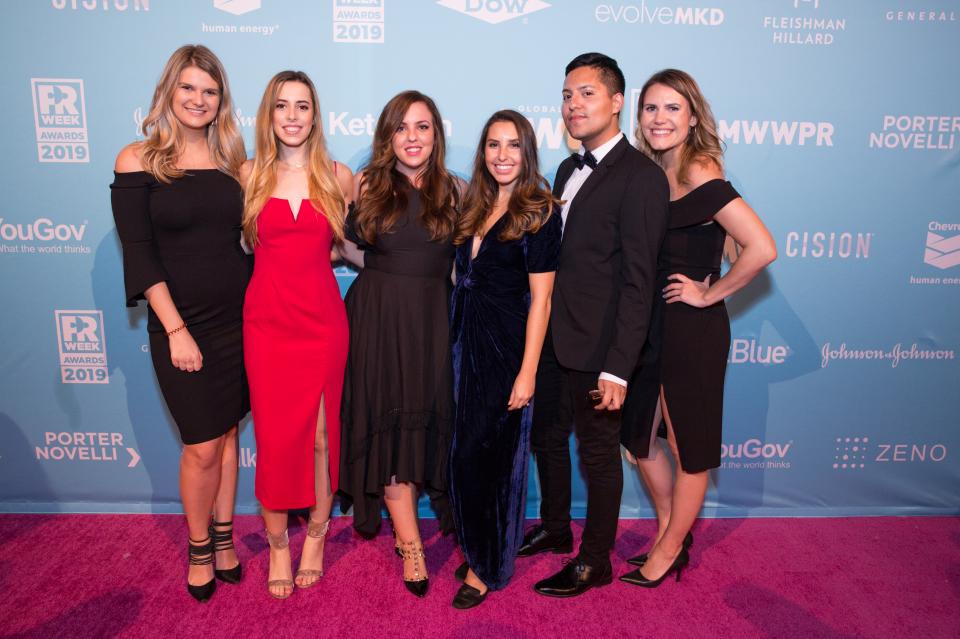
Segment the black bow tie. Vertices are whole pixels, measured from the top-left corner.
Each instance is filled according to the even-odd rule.
[[[585,165],[592,169],[596,169],[597,165],[597,161],[594,155],[589,151],[587,151],[583,154],[575,153],[571,156],[575,163],[578,169],[583,169]]]

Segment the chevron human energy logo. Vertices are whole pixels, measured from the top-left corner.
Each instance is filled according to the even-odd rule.
[[[960,232],[949,236],[943,235],[941,231],[960,231],[960,224],[946,224],[931,222],[928,228],[924,258],[925,263],[940,269],[947,269],[960,264]]]
[[[261,8],[261,0],[214,0],[213,4],[216,9],[235,15],[242,15],[257,10]]]
[[[491,24],[497,24],[517,18],[550,7],[550,4],[541,0],[438,0],[437,4]]]

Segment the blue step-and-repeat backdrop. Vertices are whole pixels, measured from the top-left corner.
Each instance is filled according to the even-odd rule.
[[[318,85],[330,151],[356,171],[366,160],[379,108],[398,91],[414,87],[434,97],[444,116],[451,169],[466,176],[480,128],[489,113],[508,106],[528,115],[539,137],[543,172],[550,177],[575,144],[565,134],[559,110],[564,65],[581,51],[602,50],[620,61],[628,80],[622,127],[633,130],[639,89],[650,74],[667,66],[691,71],[711,101],[727,148],[728,177],[766,222],[777,242],[780,260],[730,301],[732,327],[721,469],[713,473],[705,511],[708,516],[950,514],[960,513],[960,153],[960,4],[954,0],[551,0],[35,0],[3,3],[0,47],[3,201],[0,205],[0,389],[0,511],[178,511],[178,439],[155,382],[147,344],[144,309],[124,308],[120,250],[108,200],[117,150],[142,135],[140,126],[162,66],[178,45],[202,42],[224,60],[248,149],[252,147],[254,114],[267,79],[282,68],[304,69]],[[256,453],[250,419],[242,423],[239,510],[253,513]],[[653,514],[634,471],[625,463],[624,517]],[[536,515],[540,494],[532,471],[528,513]],[[574,510],[583,516],[585,492],[577,477]],[[346,270],[337,273],[344,291],[354,276]]]

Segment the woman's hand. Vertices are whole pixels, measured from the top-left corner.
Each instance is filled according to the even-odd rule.
[[[532,398],[535,390],[535,374],[525,372],[521,370],[514,383],[508,402],[507,410],[514,410],[523,408],[527,406]]]
[[[702,308],[708,305],[705,295],[710,286],[710,274],[701,282],[695,281],[682,274],[677,273],[669,276],[667,280],[673,280],[673,282],[667,285],[663,290],[663,297],[668,304],[677,302],[681,302],[697,308]]]
[[[203,357],[197,344],[188,331],[184,329],[169,336],[169,345],[171,356],[172,365],[182,371],[189,372],[194,372],[199,371],[202,367]]]

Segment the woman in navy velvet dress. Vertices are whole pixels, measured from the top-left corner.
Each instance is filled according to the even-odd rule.
[[[464,582],[453,601],[454,608],[470,608],[482,602],[488,591],[503,588],[512,577],[515,557],[522,540],[533,394],[537,367],[549,317],[550,302],[561,239],[562,224],[557,201],[539,172],[535,135],[529,122],[518,112],[507,110],[494,113],[483,128],[456,238],[456,285],[451,302],[451,339],[453,343],[455,407],[449,490],[458,539],[466,561],[456,573]]]

